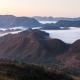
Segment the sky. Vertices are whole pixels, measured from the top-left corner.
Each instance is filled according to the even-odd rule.
[[[61,17],[79,17],[80,15],[80,0],[0,0],[0,15],[7,15],[5,14],[9,15],[12,14],[10,15],[23,16],[46,16]]]

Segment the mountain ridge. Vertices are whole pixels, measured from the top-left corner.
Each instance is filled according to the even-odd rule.
[[[0,15],[0,27],[4,28],[7,27],[5,28],[18,27],[18,26],[21,27],[19,26],[28,27],[39,27],[41,25],[36,19],[28,17],[18,17],[11,15]]]
[[[42,31],[35,29],[29,29],[27,30],[26,30],[22,32],[15,34],[9,34],[4,36],[0,38],[0,58],[3,59],[18,60],[28,63],[40,64],[51,65],[51,66],[55,64],[62,64],[60,65],[64,64],[63,66],[64,68],[64,65],[68,67],[68,66],[72,66],[73,64],[73,67],[77,68],[78,67],[80,68],[78,64],[79,63],[80,63],[79,57],[80,53],[80,46],[77,46],[80,44],[80,40],[78,40],[75,42],[71,44],[68,44],[58,39],[51,39],[49,36],[49,34],[43,31]],[[74,65],[75,64],[77,65]]]
[[[0,38],[0,57],[4,58],[15,59],[19,59],[19,58],[24,61],[36,63],[47,63],[51,61],[52,63],[53,61],[53,60],[58,53],[59,55],[65,52],[66,50],[67,52],[68,46],[69,48],[68,44],[65,43],[60,40],[56,39],[50,39],[49,34],[43,31],[41,31],[36,29],[34,30],[30,29],[28,30],[27,30],[17,34],[9,34]]]

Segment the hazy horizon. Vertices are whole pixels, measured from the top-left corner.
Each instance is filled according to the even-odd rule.
[[[0,0],[0,15],[8,15],[23,16],[46,16],[61,17],[79,17],[80,15],[80,8],[79,10],[80,6],[80,0]]]

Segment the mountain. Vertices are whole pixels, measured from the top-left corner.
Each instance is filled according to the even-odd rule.
[[[51,24],[49,23],[45,24],[42,26],[43,27],[39,29],[46,30],[66,30],[70,28],[68,27],[63,27],[60,25],[59,25],[52,23]]]
[[[38,63],[45,64],[52,64],[56,61],[54,61],[56,57],[62,54],[68,50],[69,46],[69,44],[67,44],[60,40],[56,39],[51,39],[49,36],[49,34],[43,31],[38,30],[34,29],[35,30],[29,29],[27,30],[17,34],[9,34],[0,38],[0,58],[6,59],[19,60],[26,61],[24,62],[31,63],[36,63],[40,64]]]
[[[70,20],[72,19],[67,19],[67,20],[64,18],[63,18],[57,21],[59,22],[52,24],[43,24],[39,23],[37,18],[39,17],[32,17],[34,18],[26,17],[18,17],[11,15],[0,15],[0,27],[2,28],[6,28],[17,27],[21,27],[19,26],[23,27],[21,26],[30,28],[31,26],[31,28],[34,27],[44,27],[41,29],[48,29],[46,30],[50,29],[49,30],[53,29],[57,29],[57,30],[62,28],[59,27],[65,27],[64,29],[68,29],[66,27],[76,27],[80,27],[80,22],[79,18],[74,19]],[[54,20],[52,21],[56,20],[52,17],[45,17],[43,18],[50,21]]]
[[[0,27],[8,27],[13,26],[13,25],[15,21],[15,16],[11,15],[0,15]]]
[[[6,60],[17,61],[17,63],[25,63],[29,64],[42,65],[48,67],[48,69],[52,70],[56,70],[60,71],[59,70],[66,73],[70,75],[79,75],[80,77],[79,73],[80,75],[80,40],[78,40],[75,42],[71,44],[64,43],[64,42],[58,39],[51,39],[49,36],[49,34],[43,31],[42,31],[35,29],[29,29],[27,30],[26,30],[22,32],[15,34],[9,34],[2,37],[0,37],[0,60]]]
[[[44,64],[50,66],[54,66],[54,65],[58,67],[59,67],[60,64],[62,66],[59,68],[69,67],[78,68],[80,71],[80,57],[79,59],[80,53],[80,40],[78,40],[72,44],[69,44],[65,43],[62,41],[58,39],[51,39],[49,36],[49,34],[43,31],[42,31],[35,29],[29,29],[27,30],[26,30],[22,32],[15,34],[9,34],[4,36],[0,38],[0,59],[6,59],[20,61],[25,62],[31,64],[29,63],[40,64]]]
[[[32,17],[39,21],[57,21],[64,20],[75,21],[80,20],[80,17],[73,18],[65,17],[58,17],[48,16],[50,17],[45,16],[41,17],[43,16],[36,16]]]
[[[44,24],[42,28],[40,29],[47,30],[60,30],[61,28],[57,26],[56,26],[52,23],[50,24]]]
[[[37,16],[32,17],[39,21],[54,21],[54,18],[50,16],[51,17],[48,17],[44,16],[46,17]]]
[[[80,27],[80,20],[75,21],[65,20],[62,20],[58,21],[55,25],[59,27]]]
[[[40,29],[49,30],[62,30],[69,29],[69,27],[80,27],[80,20],[76,20],[72,21],[68,20],[61,20],[56,23],[51,23],[43,24],[42,28]]]
[[[27,17],[16,17],[15,22],[15,24],[14,22],[15,26],[19,26],[30,27],[40,27],[41,25],[36,19]]]
[[[62,57],[62,60],[66,66],[73,67],[73,68],[77,68],[78,69],[79,68],[80,70],[80,40],[78,40],[74,42],[70,47],[66,54],[62,55],[63,59]]]
[[[3,28],[15,27],[16,25],[16,27],[20,26],[27,27],[38,27],[42,25],[36,20],[36,19],[28,17],[18,17],[11,15],[0,15],[0,27]]]

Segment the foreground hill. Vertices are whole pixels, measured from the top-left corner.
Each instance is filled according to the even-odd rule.
[[[51,70],[55,69],[56,70],[60,70],[71,75],[76,75],[80,76],[80,40],[78,40],[72,44],[69,44],[65,43],[62,41],[58,39],[51,39],[49,36],[49,34],[43,31],[41,31],[36,29],[32,30],[34,29],[29,29],[27,30],[26,30],[22,32],[15,34],[9,34],[4,36],[0,38],[0,59],[5,60],[17,61],[19,63],[27,63],[31,64],[31,63],[39,65],[44,65],[50,69]]]
[[[2,61],[4,60],[0,61],[0,80],[73,80],[73,78],[69,75],[64,72],[64,73],[58,71],[57,73],[55,69],[55,71],[53,70],[49,70],[46,68],[42,66],[29,64],[30,65],[26,64],[20,64],[15,62],[9,61]]]
[[[65,69],[67,71],[71,72],[75,74],[80,74],[80,40],[78,40],[72,44],[69,44],[65,43],[62,41],[58,39],[51,39],[49,36],[49,34],[43,31],[37,30],[38,29],[31,30],[33,29],[29,29],[27,30],[26,30],[22,32],[15,34],[9,34],[4,36],[0,38],[0,59],[9,60],[15,60],[21,62],[23,62],[31,64],[31,63],[36,64],[45,65],[51,68],[56,67],[54,68],[62,69],[60,70]]]
[[[80,69],[80,40],[78,40],[74,42],[69,49],[67,53],[66,51],[66,54],[62,55],[63,56],[62,60],[66,66],[73,67],[73,68],[77,68],[76,72],[78,70],[80,74],[80,70],[77,69]]]
[[[0,38],[0,58],[7,59],[15,60],[19,60],[24,61],[28,63],[36,63],[40,64],[38,63],[45,64],[52,64],[56,62],[57,61],[53,61],[55,60],[57,56],[64,54],[69,48],[70,45],[63,42],[63,41],[56,39],[51,39],[49,36],[49,34],[43,31],[38,30],[34,29],[36,30],[28,29],[30,30],[27,30],[17,34],[9,34],[5,36]]]

